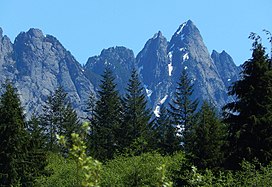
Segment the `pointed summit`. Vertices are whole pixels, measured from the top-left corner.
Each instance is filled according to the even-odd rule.
[[[39,29],[32,28],[28,30],[27,33],[28,35],[33,36],[37,38],[43,38],[44,37],[43,32]]]
[[[199,32],[197,28],[191,20],[189,20],[181,24],[177,30],[174,34],[174,36],[177,35],[189,34],[190,33],[194,30],[197,30]]]
[[[163,36],[161,31],[158,31],[158,33],[155,33],[153,37],[153,39],[160,38],[164,37]]]
[[[217,68],[218,72],[222,79],[226,87],[228,88],[232,83],[233,82],[238,80],[241,71],[240,67],[237,67],[234,62],[231,56],[224,50],[220,53],[219,53],[215,50],[213,50],[211,56]]]

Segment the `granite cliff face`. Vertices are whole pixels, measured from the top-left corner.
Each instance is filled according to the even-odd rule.
[[[93,90],[93,86],[83,73],[83,70],[81,66],[75,59],[70,52],[65,49],[57,39],[52,36],[48,35],[45,36],[39,29],[30,29],[29,31],[20,33],[16,38],[14,44],[11,44],[8,39],[2,39],[0,45],[6,45],[4,52],[1,51],[1,59],[3,54],[5,60],[1,61],[1,69],[2,67],[1,76],[1,81],[5,81],[6,77],[14,82],[19,92],[23,106],[27,113],[28,118],[32,112],[40,113],[43,105],[48,96],[52,94],[58,86],[62,86],[67,93],[69,98],[79,114],[81,114],[90,91]]]
[[[227,88],[231,85],[232,82],[237,81],[240,77],[241,67],[235,65],[235,64],[231,56],[223,50],[221,53],[216,52],[218,51],[213,50],[211,56],[217,68],[219,74],[224,83]]]
[[[30,29],[29,31],[20,33],[16,38],[13,44],[7,36],[3,36],[2,28],[0,31],[0,79],[3,83],[7,78],[14,82],[19,92],[24,107],[28,117],[34,112],[41,113],[42,106],[49,95],[51,95],[58,86],[63,86],[69,97],[73,105],[78,112],[80,116],[84,116],[83,110],[86,106],[86,102],[90,92],[96,92],[99,88],[101,76],[106,66],[113,70],[116,79],[117,87],[123,96],[131,72],[133,68],[139,69],[139,74],[149,102],[149,106],[153,108],[155,115],[158,115],[159,108],[164,103],[170,100],[174,92],[182,70],[186,70],[192,83],[194,83],[194,98],[211,101],[219,110],[225,104],[232,99],[227,94],[227,89],[233,81],[239,80],[239,73],[241,69],[235,65],[230,55],[225,52],[219,53],[214,50],[210,56],[198,29],[190,19],[188,21],[180,25],[169,41],[164,37],[160,31],[147,41],[143,48],[135,58],[133,51],[124,47],[113,47],[102,50],[100,55],[89,58],[86,64],[83,67],[62,45],[56,38],[50,35],[44,35],[39,29]]]
[[[168,102],[176,88],[176,84],[179,80],[182,70],[185,69],[188,73],[191,80],[194,85],[194,98],[198,98],[201,100],[207,100],[211,102],[219,109],[231,99],[227,94],[227,87],[232,81],[237,80],[233,76],[230,81],[228,77],[230,73],[232,76],[237,75],[238,71],[230,56],[224,55],[224,59],[229,58],[231,59],[225,61],[212,59],[204,43],[199,31],[192,21],[190,20],[179,26],[169,42],[162,36],[161,31],[148,41],[143,49],[137,56],[137,62],[140,72],[143,77],[143,81],[146,88],[147,94],[153,104],[153,108],[156,115],[161,103]],[[226,69],[222,66],[228,66],[233,67]],[[226,84],[223,80],[228,80]]]
[[[173,74],[173,79],[176,83],[182,69],[186,69],[191,79],[195,86],[194,89],[194,97],[200,98],[200,101],[204,99],[212,102],[215,106],[219,108],[225,104],[228,98],[226,92],[226,88],[219,74],[216,66],[211,58],[206,46],[205,45],[199,31],[192,21],[189,20],[181,25],[180,26],[171,39],[169,44],[168,51],[169,56],[172,56]]]
[[[169,91],[171,80],[171,69],[169,72],[169,66],[170,62],[167,53],[167,49],[168,43],[167,39],[163,36],[161,32],[157,32],[152,38],[148,40],[144,47],[137,56],[136,61],[139,68],[139,72],[142,77],[143,87],[144,85],[149,100],[152,104],[153,107],[163,98],[167,99]]]
[[[126,86],[132,70],[135,64],[135,59],[133,51],[124,47],[113,47],[106,49],[102,50],[101,54],[98,56],[90,57],[87,62],[84,66],[84,70],[85,74],[94,85],[96,90],[98,91],[101,78],[101,76],[103,73],[106,67],[110,68],[114,73],[115,79],[117,86],[118,90],[123,94],[125,91]]]
[[[0,29],[0,79],[3,83],[3,80],[8,79],[14,79],[16,74],[17,74],[16,63],[14,59],[14,54],[13,45],[10,40],[7,36],[3,36],[3,32],[1,28]]]

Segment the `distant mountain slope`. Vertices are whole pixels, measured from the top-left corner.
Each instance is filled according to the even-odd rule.
[[[218,51],[213,50],[211,56],[223,81],[226,87],[228,88],[231,84],[233,82],[238,80],[240,76],[241,68],[241,67],[235,65],[235,64],[231,56],[223,50],[221,53],[216,52]]]
[[[41,112],[42,106],[49,95],[51,95],[58,86],[63,86],[69,97],[73,105],[81,115],[90,91],[93,90],[93,86],[83,73],[83,70],[81,66],[75,59],[70,52],[65,49],[57,39],[49,35],[45,36],[39,29],[31,29],[27,32],[22,32],[17,36],[13,45],[6,39],[2,40],[0,44],[4,46],[5,50],[0,54],[3,55],[5,60],[1,61],[0,66],[2,70],[1,82],[7,78],[11,79],[15,84],[18,90],[24,107],[29,118],[32,112]],[[8,69],[6,64],[11,64]],[[8,54],[12,54],[10,58]]]
[[[84,116],[83,110],[86,106],[86,102],[89,94],[92,90],[96,92],[99,88],[100,80],[105,67],[111,68],[115,74],[117,86],[120,91],[121,95],[125,93],[128,80],[131,72],[134,67],[138,69],[149,103],[156,115],[162,103],[169,101],[175,90],[177,82],[183,69],[186,69],[192,82],[195,86],[194,98],[199,98],[201,102],[204,99],[211,102],[219,109],[225,104],[232,99],[227,94],[227,89],[233,81],[239,80],[239,73],[241,69],[235,65],[230,55],[225,52],[219,53],[214,50],[210,56],[198,29],[191,20],[180,25],[169,41],[164,37],[160,31],[147,41],[142,50],[135,57],[133,51],[124,47],[113,47],[102,50],[100,55],[89,58],[86,64],[82,67],[76,60],[69,51],[67,51],[57,39],[50,35],[45,35],[38,29],[31,29],[26,32],[22,32],[16,37],[14,45],[7,36],[3,36],[2,30],[0,27],[0,79],[2,83],[7,79],[13,80],[19,92],[20,96],[28,117],[34,112],[41,112],[44,103],[47,97],[59,86],[63,86],[74,106],[80,115]]]
[[[113,47],[106,49],[102,50],[101,54],[98,56],[90,57],[87,62],[84,66],[84,70],[85,74],[94,85],[96,90],[98,91],[101,78],[101,74],[102,75],[105,68],[107,67],[111,68],[114,72],[116,79],[117,86],[121,93],[124,93],[131,72],[135,64],[135,59],[133,51],[124,47]]]

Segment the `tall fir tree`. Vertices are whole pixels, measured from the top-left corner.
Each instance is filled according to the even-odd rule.
[[[94,116],[94,112],[96,105],[96,100],[95,93],[91,91],[89,95],[89,97],[87,101],[87,107],[85,111],[87,114],[87,121],[88,119],[91,123]]]
[[[129,80],[127,88],[127,92],[124,97],[124,122],[122,128],[124,133],[121,137],[123,141],[122,140],[122,144],[123,148],[127,148],[132,145],[135,146],[135,144],[138,140],[136,139],[141,139],[141,142],[146,142],[147,146],[150,142],[149,142],[151,134],[151,124],[149,123],[151,118],[151,112],[147,107],[147,103],[145,93],[138,76],[137,70],[134,68],[131,73],[131,76]],[[146,146],[144,149],[148,149]]]
[[[6,82],[4,86],[5,90],[4,94],[0,97],[0,186],[20,186],[18,185],[26,186],[31,186],[33,181],[29,181],[29,171],[30,169],[27,163],[27,156],[28,152],[27,147],[28,142],[26,130],[25,131],[26,126],[24,118],[23,110],[17,91],[10,82]]]
[[[154,129],[155,133],[156,147],[162,155],[172,154],[175,152],[180,150],[181,148],[181,144],[180,146],[181,139],[179,135],[178,136],[177,128],[170,123],[170,119],[168,111],[164,104],[163,104],[160,109],[159,117],[156,117],[155,122]]]
[[[245,62],[242,66],[243,70],[241,80],[239,80],[232,85],[230,89],[229,94],[235,97],[235,101],[228,104],[224,107],[224,112],[225,120],[229,125],[229,130],[228,140],[229,144],[228,155],[226,165],[227,168],[235,169],[239,168],[240,162],[244,159],[248,161],[253,161],[256,157],[262,164],[268,164],[272,159],[272,71],[270,61],[265,53],[265,49],[260,42],[259,38],[255,35],[251,35],[253,40],[254,38],[252,58]]]
[[[108,159],[112,159],[113,157],[118,151],[120,147],[118,140],[118,136],[124,136],[120,132],[120,128],[122,120],[122,111],[121,100],[118,92],[116,89],[116,85],[114,82],[114,78],[112,72],[107,66],[101,79],[100,89],[98,92],[98,99],[96,103],[96,106],[94,110],[94,116],[91,124],[90,135],[90,142],[91,152],[96,159],[103,160]]]
[[[190,139],[187,140],[188,154],[191,160],[194,165],[201,169],[207,169],[205,168],[214,169],[218,169],[223,162],[224,155],[223,154],[223,146],[225,143],[226,129],[224,125],[219,118],[215,109],[212,105],[205,101],[204,101],[202,106],[200,110],[196,115],[196,119],[191,129],[191,134]]]
[[[47,149],[50,151],[57,152],[61,150],[58,143],[57,144],[57,139],[56,135],[63,135],[68,138],[68,142],[71,142],[71,134],[72,132],[76,132],[78,131],[80,126],[78,118],[76,113],[75,110],[73,110],[72,106],[67,97],[67,93],[65,93],[64,88],[60,86],[55,90],[54,94],[48,97],[47,102],[43,109],[43,113],[41,117],[41,122],[43,126],[45,134],[47,138]]]
[[[27,122],[28,142],[27,148],[28,150],[28,159],[27,157],[28,162],[31,167],[30,173],[31,172],[30,178],[31,177],[33,181],[39,177],[46,174],[45,168],[47,165],[47,156],[46,158],[47,153],[45,147],[46,141],[41,124],[38,118],[33,115],[32,115],[31,119]]]
[[[186,142],[187,144],[187,139],[190,138],[190,129],[193,123],[194,118],[195,114],[198,104],[198,100],[192,100],[193,89],[193,85],[189,79],[187,71],[184,69],[181,74],[179,81],[177,84],[176,90],[174,93],[173,98],[169,104],[169,112],[170,116],[171,124],[175,126],[179,132],[179,134],[181,137],[181,142],[186,152],[187,147]]]

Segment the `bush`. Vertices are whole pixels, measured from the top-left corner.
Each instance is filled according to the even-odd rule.
[[[105,163],[102,170],[102,181],[101,186],[116,186],[120,187],[135,186],[171,186],[174,174],[178,171],[180,167],[185,160],[185,157],[183,153],[178,153],[172,157],[168,156],[164,157],[157,153],[146,153],[139,156],[130,157],[120,156],[112,160]]]
[[[45,169],[51,174],[48,176],[43,176],[36,180],[36,182],[35,186],[50,187],[72,187],[81,186],[79,185],[82,179],[82,177],[79,173],[77,169],[77,166],[75,161],[67,158],[63,158],[61,155],[57,154],[50,153],[48,156],[48,164],[46,168]]]

